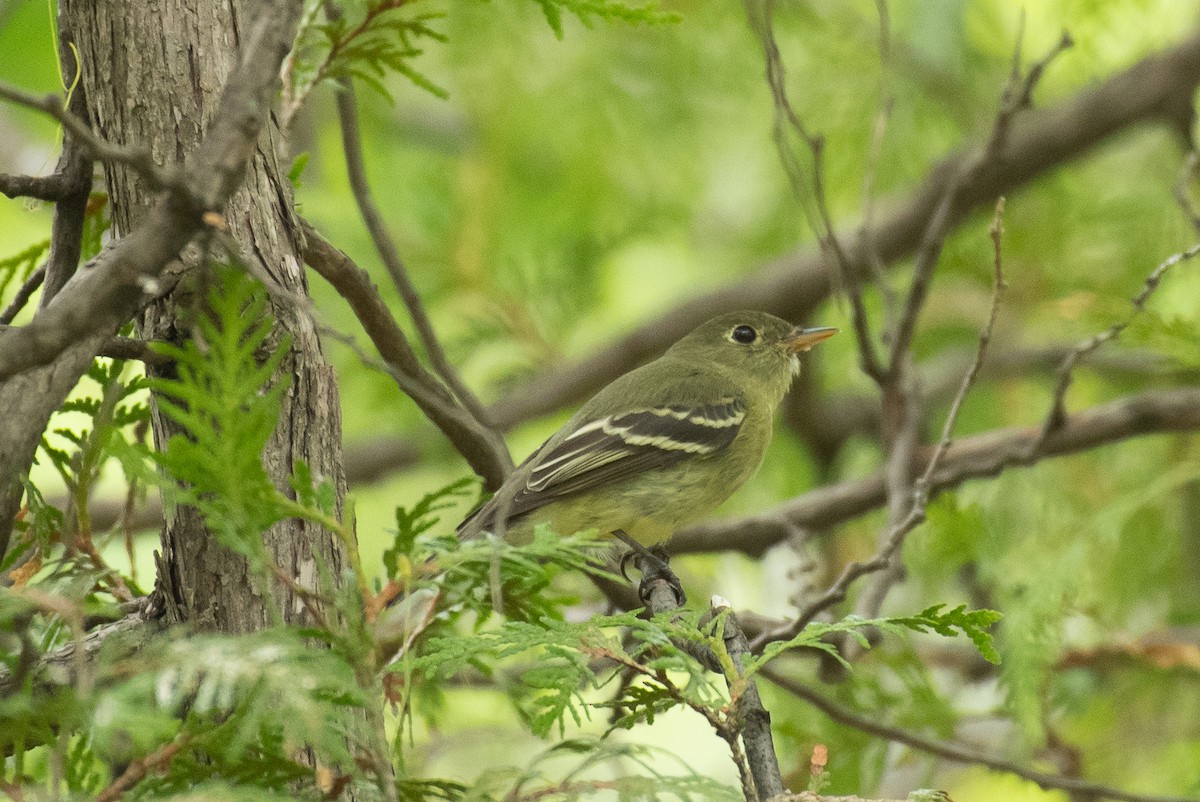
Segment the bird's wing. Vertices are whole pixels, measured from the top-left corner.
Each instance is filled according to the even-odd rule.
[[[550,440],[531,457],[524,486],[512,497],[507,512],[509,518],[534,510],[552,501],[594,490],[645,472],[666,467],[690,456],[707,456],[728,447],[734,440],[746,416],[746,405],[738,398],[730,396],[704,405],[665,405],[613,414],[581,424],[564,438]],[[463,525],[477,518],[484,527],[490,526],[498,506],[490,501],[480,507]]]

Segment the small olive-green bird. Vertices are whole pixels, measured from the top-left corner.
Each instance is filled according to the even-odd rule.
[[[526,543],[539,523],[562,535],[592,528],[606,533],[621,530],[643,545],[659,544],[683,526],[713,511],[754,474],[763,459],[771,436],[774,413],[799,369],[798,354],[838,332],[832,328],[799,328],[763,311],[729,313],[708,321],[676,343],[663,356],[616,379],[600,391],[510,475],[498,492],[468,516],[458,528],[464,538],[497,529],[497,519],[503,517],[505,538]]]

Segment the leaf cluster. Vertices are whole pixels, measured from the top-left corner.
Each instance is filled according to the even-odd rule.
[[[18,285],[27,280],[37,267],[39,262],[50,246],[50,241],[46,239],[33,244],[10,256],[0,259],[0,299],[4,298],[9,286],[14,284]]]

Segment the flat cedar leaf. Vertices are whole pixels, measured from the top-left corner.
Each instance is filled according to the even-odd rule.
[[[11,282],[25,282],[34,271],[43,254],[47,252],[51,242],[47,239],[34,244],[13,255],[0,260],[0,297],[1,299]]]
[[[389,577],[395,577],[400,555],[407,556],[412,562],[418,558],[414,551],[417,538],[441,521],[436,513],[454,505],[456,499],[466,494],[476,481],[472,476],[457,480],[422,497],[411,509],[399,505],[395,510],[396,527],[391,547],[384,552],[383,559]]]
[[[99,399],[91,397],[69,398],[59,409],[64,412],[79,412],[90,416],[94,416],[99,411],[101,402]]]
[[[290,346],[286,339],[271,343],[273,322],[267,312],[266,292],[243,272],[231,267],[220,267],[204,313],[197,318],[198,337],[179,346],[166,344],[158,348],[176,360],[176,377],[150,379],[149,386],[158,393],[159,410],[181,428],[153,458],[168,475],[158,482],[171,502],[196,505],[219,541],[247,557],[262,557],[261,532],[294,511],[294,504],[278,492],[261,462],[261,453],[275,429],[282,397],[288,386],[286,372],[276,382],[275,375]]]
[[[55,428],[54,433],[77,446],[82,446],[86,440],[86,436],[82,433],[70,429],[60,428]],[[65,452],[59,452],[61,453],[65,455]]]
[[[560,41],[564,36],[562,14],[564,10],[577,18],[582,25],[591,29],[593,18],[633,25],[643,24],[658,25],[678,22],[682,17],[678,14],[659,10],[657,2],[634,5],[616,0],[534,0],[541,9],[549,27]]]
[[[113,417],[113,425],[119,428],[150,420],[150,410],[148,405],[143,403],[138,403],[119,407],[115,411]]]
[[[311,471],[306,461],[297,459],[293,468],[293,473],[289,480],[289,484],[295,492],[297,501],[302,505],[310,508],[315,506],[315,493]]]
[[[301,178],[311,156],[311,152],[305,151],[298,154],[293,161],[288,172],[288,179],[295,190],[301,188]]]
[[[971,639],[982,656],[991,663],[996,664],[1000,663],[1000,656],[994,645],[993,639],[989,631],[990,627],[1002,618],[1002,614],[996,611],[986,609],[976,610],[967,610],[964,604],[944,613],[945,604],[939,604],[930,607],[915,616],[885,619],[888,623],[905,627],[918,632],[925,632],[931,630],[939,634],[951,637],[961,632]]]
[[[538,4],[542,10],[548,24],[551,29],[559,40],[563,40],[564,34],[562,23],[561,13],[558,6],[548,0],[538,0]]]
[[[746,673],[750,675],[783,652],[800,647],[820,650],[840,660],[841,656],[835,647],[823,640],[827,634],[842,633],[854,639],[862,648],[870,648],[870,643],[863,630],[870,628],[878,628],[897,635],[905,629],[920,632],[931,632],[950,637],[962,633],[970,639],[984,658],[996,664],[1001,659],[988,629],[1002,617],[1001,613],[990,610],[967,610],[963,604],[944,613],[945,604],[937,604],[914,616],[873,619],[863,619],[853,615],[833,624],[811,623],[799,634],[788,640],[768,644],[760,655],[749,662]]]
[[[448,802],[460,799],[470,790],[468,786],[456,781],[445,779],[398,778],[396,782],[396,788],[399,799],[403,802],[426,802],[430,800],[444,800]]]

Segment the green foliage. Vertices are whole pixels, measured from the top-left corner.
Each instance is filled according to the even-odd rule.
[[[435,513],[453,507],[456,499],[464,496],[476,482],[470,478],[463,478],[423,497],[410,510],[400,505],[395,508],[396,531],[392,545],[383,555],[383,563],[389,577],[395,577],[400,569],[397,561],[402,557],[415,558],[416,538],[439,523],[441,519]]]
[[[443,15],[430,12],[411,12],[407,0],[352,0],[337,4],[337,14],[320,21],[323,4],[314,0],[309,3],[295,44],[288,74],[289,92],[298,104],[321,81],[360,80],[390,100],[391,94],[381,79],[392,72],[405,76],[416,85],[438,97],[446,97],[445,92],[412,66],[412,61],[422,53],[425,41],[446,41],[431,24]]]
[[[965,605],[960,605],[951,610],[943,612],[947,604],[938,604],[927,608],[917,615],[886,619],[886,625],[904,628],[917,632],[932,632],[947,637],[953,637],[960,632],[968,637],[987,661],[996,664],[1000,662],[1000,654],[996,649],[989,629],[1003,617],[1001,613],[991,610],[967,610]]]
[[[351,666],[327,649],[316,648],[296,628],[275,628],[244,636],[198,635],[161,643],[137,656],[136,674],[100,693],[91,719],[96,750],[112,758],[123,759],[150,751],[155,745],[170,740],[177,731],[204,728],[206,753],[233,765],[251,750],[278,740],[283,755],[303,745],[312,747],[326,764],[345,766],[351,761],[344,733],[331,726],[331,707],[362,707],[366,700]]]
[[[26,480],[25,485],[25,499],[26,513],[14,525],[17,536],[0,565],[0,570],[7,571],[27,559],[27,553],[33,548],[44,554],[52,547],[54,539],[63,528],[65,517],[62,511],[48,503],[38,488]]]
[[[563,537],[541,526],[530,543],[515,545],[486,536],[461,543],[455,532],[434,529],[440,522],[439,512],[450,507],[456,497],[464,496],[476,481],[462,478],[421,498],[412,508],[397,507],[395,511],[396,528],[391,546],[384,552],[383,561],[389,578],[410,589],[426,585],[433,579],[446,607],[471,613],[483,622],[497,612],[522,622],[561,617],[561,608],[572,599],[552,592],[552,581],[564,572],[577,572],[619,581],[604,566],[612,551],[612,539],[593,532],[582,532]]]
[[[173,436],[162,451],[153,454],[153,458],[173,481],[163,487],[170,502],[195,506],[222,545],[261,563],[261,533],[290,513],[290,506],[276,489],[261,462],[261,451],[275,429],[280,400],[287,389],[286,378],[272,379],[288,350],[288,343],[268,343],[272,330],[264,291],[240,271],[226,267],[208,296],[208,310],[197,319],[197,336],[181,345],[157,344],[158,351],[174,360],[176,377],[152,379],[149,386],[159,394],[159,409],[187,433]]]
[[[6,292],[10,285],[18,286],[29,278],[36,268],[43,255],[49,250],[50,243],[48,239],[36,243],[8,257],[0,259],[0,302],[6,297]]]
[[[497,665],[521,656],[513,671],[516,682],[510,691],[533,734],[546,737],[556,728],[563,735],[569,722],[581,725],[593,706],[614,709],[614,726],[629,728],[681,704],[719,718],[726,697],[710,675],[679,644],[692,643],[708,649],[723,662],[727,681],[737,681],[739,674],[726,653],[721,633],[725,613],[702,625],[698,611],[665,614],[646,621],[635,613],[593,617],[578,623],[547,616],[530,621],[509,620],[496,627],[472,633],[431,635],[422,645],[420,654],[406,659],[398,669],[429,683],[445,682],[468,668],[492,673]],[[867,620],[851,617],[833,624],[811,624],[794,639],[769,645],[762,654],[746,661],[743,676],[750,677],[783,652],[803,646],[838,655],[827,639],[830,634],[846,633],[868,646],[863,630],[874,628],[898,635],[908,631],[929,632],[952,637],[960,632],[969,636],[988,660],[999,659],[987,629],[1001,617],[993,611],[944,610],[945,605],[937,605],[912,616]],[[633,671],[643,682],[625,686],[617,697],[594,705],[587,702],[579,689],[602,687],[609,679],[600,667],[610,663]],[[668,673],[686,677],[684,682],[666,679]]]
[[[944,613],[945,604],[939,604],[930,607],[915,615],[872,619],[863,619],[856,616],[849,616],[838,622],[827,624],[817,622],[811,623],[802,631],[791,639],[768,644],[760,654],[747,663],[747,673],[752,674],[764,665],[786,651],[801,648],[817,649],[838,660],[842,659],[838,650],[828,636],[838,634],[847,634],[865,648],[871,647],[862,630],[876,628],[895,635],[910,631],[922,633],[932,632],[949,638],[961,633],[969,637],[984,658],[993,663],[1001,662],[989,628],[1003,617],[1000,613],[990,610],[967,610],[964,604]]]
[[[678,22],[682,18],[678,13],[659,11],[657,2],[634,5],[616,0],[532,0],[540,7],[549,25],[559,39],[564,37],[563,20],[563,12],[574,15],[583,25],[590,27],[594,19],[631,24],[648,24],[652,25]]]

